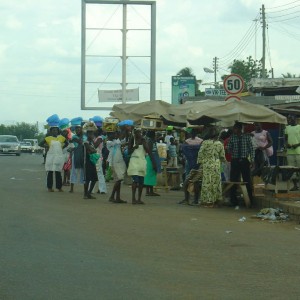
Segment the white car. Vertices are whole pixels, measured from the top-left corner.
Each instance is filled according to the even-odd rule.
[[[20,142],[19,141],[17,137],[12,135],[0,135],[0,153],[7,154],[15,154],[16,156],[20,156],[21,152]]]
[[[24,152],[33,153],[34,151],[32,146],[30,142],[26,142],[22,141],[23,142],[20,142],[21,151]]]

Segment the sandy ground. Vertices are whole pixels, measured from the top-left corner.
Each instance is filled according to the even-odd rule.
[[[242,209],[238,211],[228,208],[212,209],[177,205],[182,198],[182,192],[161,192],[161,197],[144,197],[146,206],[134,206],[130,204],[113,204],[108,202],[108,195],[97,195],[97,200],[83,200],[82,195],[82,186],[77,186],[74,194],[68,193],[66,187],[64,193],[47,193],[45,186],[45,173],[40,155],[23,154],[19,157],[0,155],[0,299],[137,299],[300,299],[299,275],[300,239],[300,226],[293,222],[281,223],[271,223],[250,218],[258,211]],[[122,185],[122,199],[130,200],[131,188]],[[237,221],[243,216],[247,217],[245,222]]]

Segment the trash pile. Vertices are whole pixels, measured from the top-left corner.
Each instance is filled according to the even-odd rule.
[[[278,209],[270,208],[264,208],[258,213],[253,217],[261,219],[263,220],[278,221],[285,221],[289,220],[289,215],[284,213],[281,209],[277,208]]]

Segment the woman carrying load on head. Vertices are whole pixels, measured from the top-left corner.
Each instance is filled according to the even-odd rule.
[[[47,119],[48,126],[50,127],[49,133],[45,138],[40,144],[41,147],[48,146],[49,148],[47,155],[45,164],[45,168],[47,173],[47,187],[49,192],[54,192],[53,187],[53,174],[55,174],[56,188],[58,191],[62,192],[62,176],[61,174],[64,163],[64,157],[62,149],[65,145],[66,141],[65,137],[59,134],[59,129],[58,127],[60,119],[59,119],[58,115],[54,114]]]
[[[129,149],[130,159],[127,174],[132,177],[133,182],[132,185],[132,204],[145,204],[141,199],[144,183],[144,178],[146,174],[146,164],[147,166],[146,158],[146,154],[149,154],[149,152],[146,140],[143,137],[140,129],[135,129],[133,138],[129,144]],[[136,192],[138,189],[138,199],[136,199]]]

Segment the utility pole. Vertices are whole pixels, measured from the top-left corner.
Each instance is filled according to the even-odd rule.
[[[214,78],[214,86],[216,89],[218,85],[217,82],[217,78],[218,64],[217,65],[218,58],[216,57],[214,57],[213,62]]]
[[[122,39],[122,84],[122,102],[123,104],[126,103],[126,99],[127,93],[126,94],[127,81],[126,77],[127,59],[127,16],[127,5],[125,4],[123,4],[123,20]]]
[[[263,46],[262,53],[262,78],[266,78],[265,66],[266,54],[266,24],[265,7],[263,3],[262,6],[261,10],[262,20],[262,48]]]

